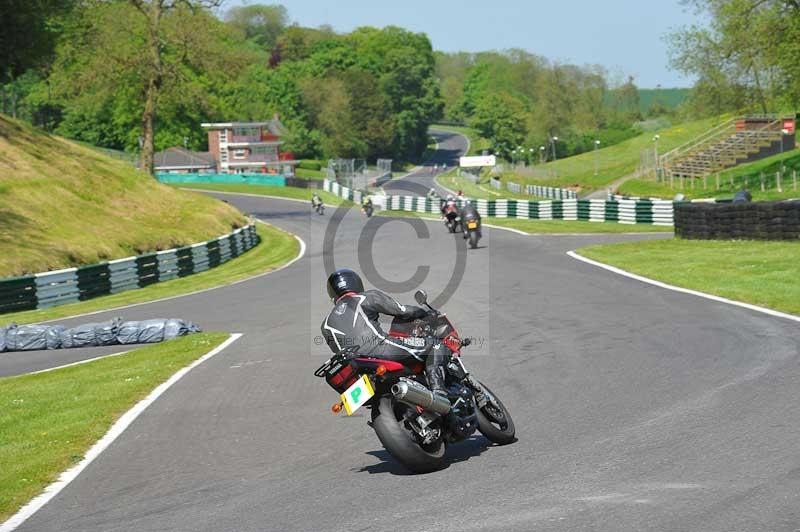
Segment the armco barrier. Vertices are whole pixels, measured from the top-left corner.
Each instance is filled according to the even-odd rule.
[[[705,203],[675,203],[675,231],[677,236],[688,239],[742,239],[765,240],[800,240],[800,201],[782,201],[784,202],[728,203],[711,204]]]
[[[275,174],[244,173],[238,174],[223,174],[181,173],[157,173],[156,176],[159,182],[175,184],[244,184],[274,186],[286,187],[286,179],[283,175]]]
[[[4,313],[45,308],[80,301],[142,287],[159,282],[182,277],[207,270],[234,258],[255,246],[259,242],[255,226],[251,224],[219,238],[185,247],[125,258],[97,264],[42,273],[21,277],[0,279],[0,314]]]
[[[673,202],[665,200],[582,200],[574,199],[533,201],[506,199],[499,200],[478,199],[473,202],[482,216],[505,218],[551,220],[576,220],[600,222],[610,221],[626,224],[646,224],[666,226],[673,226]],[[408,196],[387,196],[381,202],[390,210],[439,213],[441,202],[426,197]],[[325,180],[325,189],[341,197],[360,202],[361,193]]]
[[[537,185],[526,185],[526,191],[528,195],[538,196],[555,199],[577,199],[577,193],[571,190],[553,187]]]
[[[363,195],[360,191],[351,189],[343,186],[336,182],[325,179],[323,182],[323,189],[336,195],[344,199],[350,200],[356,203],[361,203]]]
[[[626,223],[631,224],[644,224],[673,226],[673,203],[668,201],[630,200],[613,201],[603,200],[579,200],[575,199],[534,201],[516,200],[491,200],[479,199],[473,201],[481,216],[505,218],[549,220],[565,220]],[[409,196],[386,196],[387,209],[392,210],[439,213],[441,201],[428,198]]]

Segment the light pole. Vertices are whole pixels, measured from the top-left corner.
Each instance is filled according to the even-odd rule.
[[[540,154],[540,164],[543,164],[545,161],[545,150],[546,150],[545,146],[540,146],[539,150]]]
[[[529,162],[530,166],[533,166],[534,164],[534,150],[533,148],[529,148]]]
[[[660,135],[656,134],[653,138],[654,146],[654,162],[655,174],[656,180],[658,180],[659,174],[659,160],[658,143],[660,139]]]
[[[558,137],[554,135],[551,139],[553,159],[554,163],[557,159],[556,148],[556,142],[558,141]]]
[[[599,172],[599,146],[602,142],[599,140],[595,140],[594,142],[595,146],[595,150],[594,151],[595,155],[594,160],[595,166],[594,175],[597,176]]]

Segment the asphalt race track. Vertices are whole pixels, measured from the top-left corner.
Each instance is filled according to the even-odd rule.
[[[408,195],[425,195],[430,188],[434,188],[441,197],[446,197],[448,192],[433,181],[434,177],[446,171],[442,164],[451,169],[459,164],[459,157],[468,151],[469,143],[468,139],[461,135],[447,131],[431,129],[430,134],[437,141],[438,148],[424,165],[400,179],[389,182],[383,188],[387,194]],[[438,165],[438,169],[433,168]]]
[[[402,283],[419,266],[429,266],[423,286],[436,298],[462,263],[464,275],[444,307],[462,334],[477,337],[478,345],[464,349],[464,362],[503,399],[516,419],[518,443],[496,448],[479,435],[449,448],[450,467],[437,473],[412,477],[392,462],[367,424],[365,411],[348,418],[329,413],[336,394],[311,373],[330,354],[314,341],[329,306],[324,293],[323,236],[336,210],[317,217],[306,203],[226,195],[239,208],[298,235],[309,245],[305,256],[287,269],[226,288],[93,316],[87,319],[177,317],[193,320],[205,329],[244,333],[243,337],[220,354],[197,367],[166,392],[68,487],[21,526],[20,531],[329,531],[574,530],[635,531],[693,530],[792,531],[800,529],[800,355],[800,333],[795,323],[634,281],[572,259],[564,253],[588,243],[660,236],[526,236],[487,228],[480,249],[467,252],[465,264],[458,261],[457,242],[438,222],[363,217],[355,208],[344,217],[335,236],[335,265],[363,268],[371,245],[376,270],[390,283]],[[73,359],[103,354],[98,349],[48,353]],[[35,354],[30,368],[41,369],[43,355]],[[397,297],[410,303],[412,289]],[[25,371],[18,357],[14,372]]]

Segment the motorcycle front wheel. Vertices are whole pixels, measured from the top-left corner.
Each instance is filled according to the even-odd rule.
[[[446,445],[441,439],[426,445],[421,442],[418,435],[408,426],[403,414],[410,407],[395,401],[389,396],[382,396],[372,408],[372,425],[379,439],[387,451],[406,468],[415,473],[427,473],[441,469],[445,464],[445,458]]]
[[[494,393],[484,384],[480,382],[480,386],[487,392],[487,403],[477,413],[479,431],[488,439],[494,443],[501,445],[509,444],[516,441],[514,423],[508,410]]]
[[[469,236],[469,244],[472,249],[473,249],[477,248],[478,242],[477,232],[475,231],[470,231]]]

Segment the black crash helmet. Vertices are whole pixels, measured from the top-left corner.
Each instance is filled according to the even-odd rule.
[[[359,275],[353,270],[346,268],[341,268],[332,273],[327,280],[327,288],[328,294],[332,299],[336,299],[346,292],[351,292],[360,293],[364,291],[363,283]]]

